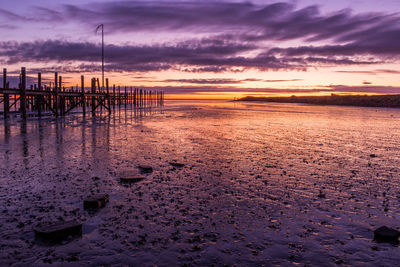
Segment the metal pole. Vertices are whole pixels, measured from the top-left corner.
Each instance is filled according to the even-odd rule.
[[[101,24],[97,26],[96,31],[97,33],[97,31],[101,26],[102,32],[102,88],[104,91],[104,24]]]

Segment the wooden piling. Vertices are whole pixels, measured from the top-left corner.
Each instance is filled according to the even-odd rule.
[[[144,107],[162,106],[165,94],[161,91],[153,91],[130,87],[125,87],[121,89],[119,85],[116,93],[116,85],[113,85],[112,92],[109,84],[109,80],[105,79],[106,83],[104,87],[100,88],[99,80],[95,78],[92,79],[91,92],[85,92],[84,75],[81,76],[81,88],[75,87],[65,88],[62,83],[62,76],[55,72],[54,75],[54,82],[50,82],[50,86],[42,85],[42,76],[39,72],[37,78],[37,83],[33,85],[26,85],[26,69],[21,67],[20,83],[18,87],[13,89],[9,88],[9,82],[7,82],[7,71],[4,67],[3,72],[3,88],[0,88],[0,93],[3,97],[4,109],[4,118],[10,117],[10,110],[13,106],[16,112],[18,108],[22,118],[26,118],[29,111],[37,111],[38,116],[41,116],[43,111],[51,110],[55,116],[64,115],[75,108],[82,106],[83,115],[86,115],[87,106],[91,106],[92,115],[95,116],[97,108],[100,108],[100,113],[103,107],[111,113],[111,105],[115,110],[115,105],[130,105],[135,108],[140,108],[145,112]],[[10,100],[14,100],[11,105]]]
[[[125,86],[124,100],[124,104],[126,107],[127,103],[127,87]]]
[[[4,102],[3,100],[4,112],[4,119],[7,119],[9,116],[9,93],[3,95]],[[3,70],[3,89],[8,89],[7,82],[7,70],[5,67]]]
[[[42,113],[41,115],[42,109],[42,98],[44,97],[39,95],[37,98],[37,102],[36,105],[38,113],[38,116],[41,117]],[[41,73],[39,71],[38,76],[38,90],[41,91],[42,87]]]
[[[58,74],[59,73],[55,72],[54,81],[54,93],[53,106],[53,110],[56,117],[58,117]]]
[[[106,80],[106,92],[107,96],[106,94],[108,109],[110,115],[111,113],[111,102],[109,88],[109,81],[107,77]]]
[[[116,98],[116,92],[115,88],[116,90],[115,85],[114,83],[113,88],[113,96],[112,103],[113,101],[112,105],[113,103],[113,108],[115,108]]]
[[[81,75],[81,98],[83,113],[84,117],[86,114],[86,99],[85,94],[84,81],[84,77],[85,76]]]
[[[66,97],[62,96],[59,99],[59,103],[60,115],[63,116],[64,116],[65,112],[65,98]],[[64,87],[62,85],[62,77],[63,76],[59,75],[59,81],[58,86],[60,87],[58,87],[60,92],[64,92]]]
[[[118,103],[119,107],[121,104],[121,97],[120,86],[118,86]]]
[[[92,98],[91,104],[92,110],[92,116],[95,116],[95,98],[93,95]],[[95,92],[96,84],[96,79],[94,78],[92,78],[92,82],[91,87],[92,94],[96,93]]]
[[[25,67],[22,67],[21,69],[21,73],[20,92],[20,105],[21,115],[23,119],[26,119],[26,81],[26,72]]]

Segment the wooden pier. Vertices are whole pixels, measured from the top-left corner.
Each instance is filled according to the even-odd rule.
[[[54,74],[54,82],[49,85],[43,85],[41,72],[37,75],[37,83],[32,85],[27,90],[26,79],[26,69],[23,67],[20,74],[20,82],[18,88],[10,88],[7,78],[7,69],[3,69],[3,86],[0,90],[1,97],[0,101],[3,105],[3,111],[4,119],[9,118],[10,114],[19,113],[23,119],[32,114],[40,117],[45,113],[49,113],[57,117],[65,115],[77,108],[81,109],[84,116],[89,110],[94,117],[99,108],[102,113],[103,107],[110,115],[116,106],[127,105],[132,105],[139,108],[163,106],[164,102],[164,92],[158,91],[144,90],[125,86],[123,87],[114,85],[110,88],[108,79],[106,79],[104,87],[100,86],[99,79],[92,78],[90,89],[85,88],[85,80],[83,74],[81,77],[81,86],[65,88],[62,84],[62,78],[56,71]]]

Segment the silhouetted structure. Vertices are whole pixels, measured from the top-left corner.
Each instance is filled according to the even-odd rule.
[[[238,101],[256,101],[267,102],[290,103],[299,103],[319,105],[328,105],[351,106],[374,107],[400,108],[400,95],[338,95],[332,94],[329,96],[302,96],[280,97],[258,97],[248,96],[235,100]]]
[[[21,68],[19,88],[9,88],[9,82],[7,82],[7,69],[3,69],[3,88],[0,88],[0,93],[2,96],[0,103],[3,103],[3,113],[5,119],[9,117],[10,113],[16,113],[20,112],[22,118],[26,118],[29,112],[42,116],[42,112],[49,112],[57,117],[65,115],[75,108],[81,107],[84,115],[86,115],[86,108],[90,108],[93,117],[96,115],[96,110],[104,108],[110,114],[116,105],[124,104],[125,106],[129,104],[139,108],[162,106],[164,102],[164,92],[160,91],[149,91],[130,87],[130,91],[126,86],[122,94],[119,85],[117,93],[115,89],[116,85],[112,85],[112,91],[110,93],[109,80],[105,78],[106,84],[104,89],[100,88],[99,79],[93,78],[91,80],[90,92],[85,91],[85,82],[83,74],[81,77],[81,84],[80,88],[72,86],[69,90],[62,86],[62,77],[55,72],[53,86],[43,86],[41,73],[38,73],[37,84],[31,85],[29,90],[26,87],[26,72],[25,67]],[[10,111],[14,106],[14,112]],[[18,104],[19,110],[17,108]]]

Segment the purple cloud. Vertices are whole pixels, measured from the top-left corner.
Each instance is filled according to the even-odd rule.
[[[380,64],[397,60],[400,53],[400,16],[396,14],[373,13],[355,14],[348,10],[343,10],[328,14],[322,14],[316,5],[300,9],[291,3],[257,4],[246,2],[231,2],[199,1],[195,2],[151,1],[110,1],[104,3],[73,5],[65,5],[56,10],[41,7],[35,8],[29,16],[21,15],[0,9],[0,17],[33,23],[39,20],[57,23],[75,22],[92,29],[99,23],[105,23],[107,34],[120,33],[127,34],[139,31],[147,31],[156,34],[161,31],[178,32],[199,33],[208,38],[198,39],[189,39],[174,43],[138,45],[128,44],[106,45],[106,70],[116,72],[139,72],[173,70],[196,73],[201,72],[239,72],[249,69],[256,69],[261,71],[276,70],[295,70],[306,71],[309,67],[363,65]],[[0,42],[0,62],[4,64],[20,64],[27,61],[45,63],[65,72],[87,72],[99,70],[100,48],[97,44],[86,42],[77,42],[46,40],[29,42]],[[277,40],[284,41],[301,40],[304,45],[288,47],[269,47],[266,43]]]

